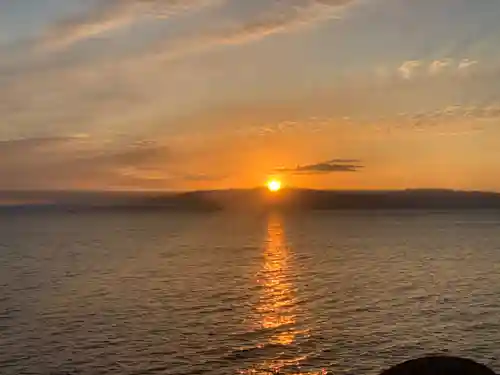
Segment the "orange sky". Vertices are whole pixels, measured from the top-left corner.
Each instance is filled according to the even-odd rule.
[[[451,188],[500,191],[500,181],[495,177],[500,163],[499,135],[500,103],[499,76],[500,6],[497,2],[448,0],[412,2],[396,0],[381,2],[374,0],[297,0],[291,1],[187,0],[180,2],[125,0],[90,2],[79,0],[52,0],[41,12],[39,3],[7,2],[0,15],[0,189],[178,190],[240,188],[262,186],[270,176],[279,176],[287,186],[333,189]]]

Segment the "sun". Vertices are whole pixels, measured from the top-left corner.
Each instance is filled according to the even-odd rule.
[[[282,187],[282,182],[276,179],[272,179],[267,182],[267,187],[269,191],[274,192],[278,192]]]

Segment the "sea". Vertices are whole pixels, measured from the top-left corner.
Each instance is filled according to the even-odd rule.
[[[447,354],[471,358],[500,372],[500,211],[338,211],[282,213],[133,211],[65,212],[8,209],[0,212],[0,374],[5,375],[33,374],[60,375],[140,374],[217,375],[285,373],[289,374],[373,374],[405,360],[428,354]]]

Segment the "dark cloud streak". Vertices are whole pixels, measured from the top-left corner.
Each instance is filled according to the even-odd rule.
[[[343,172],[357,172],[364,168],[360,163],[360,160],[354,159],[332,159],[327,161],[314,164],[304,165],[300,165],[294,168],[282,168],[277,170],[282,173],[301,174],[325,174]]]
[[[179,186],[189,182],[199,183],[223,180],[226,176],[203,173],[185,166],[174,150],[164,142],[148,140],[120,143],[101,143],[91,137],[79,136],[55,137],[22,138],[9,140],[0,140],[0,190],[13,190],[24,189],[37,190],[70,189],[129,188],[133,189],[142,188],[147,189],[154,188],[162,189]]]

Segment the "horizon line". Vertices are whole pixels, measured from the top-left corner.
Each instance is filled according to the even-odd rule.
[[[165,194],[181,194],[192,193],[215,192],[246,191],[267,190],[267,186],[256,186],[245,188],[225,188],[203,189],[168,190],[164,189],[143,189],[139,190],[129,189],[44,189],[0,189],[0,194],[7,193],[105,193],[113,193],[146,194],[150,193]],[[500,191],[490,190],[470,189],[448,188],[431,187],[419,188],[409,188],[367,189],[339,189],[296,187],[291,186],[289,187],[283,187],[280,191],[307,191],[330,192],[350,192],[354,193],[359,192],[403,192],[407,191],[450,192],[479,193],[489,193],[500,194]]]

